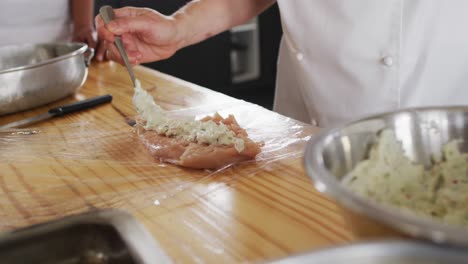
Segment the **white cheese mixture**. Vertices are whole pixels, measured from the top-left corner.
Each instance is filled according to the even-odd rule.
[[[159,134],[171,137],[181,138],[188,141],[201,144],[220,145],[233,145],[238,152],[242,152],[245,147],[245,143],[243,139],[236,137],[235,133],[222,123],[218,124],[210,120],[205,122],[200,121],[193,118],[172,118],[168,116],[160,106],[155,103],[151,95],[141,87],[140,83],[137,79],[134,93],[133,102],[139,115],[146,121],[145,129],[155,131]]]
[[[460,152],[458,148],[459,140],[453,140],[442,147],[443,157],[441,161],[435,161],[430,169],[424,169],[423,165],[414,163],[405,155],[400,142],[397,141],[393,131],[383,130],[379,136],[377,143],[372,146],[368,160],[361,161],[343,180],[344,184],[357,193],[375,201],[389,204],[420,214],[428,215],[450,224],[468,225],[468,154]]]

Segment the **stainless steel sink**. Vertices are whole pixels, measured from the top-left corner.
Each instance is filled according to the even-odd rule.
[[[169,259],[158,246],[149,233],[130,215],[122,211],[112,210],[102,210],[68,217],[6,233],[0,236],[0,263],[17,264],[21,263],[56,264],[117,264],[170,263]]]

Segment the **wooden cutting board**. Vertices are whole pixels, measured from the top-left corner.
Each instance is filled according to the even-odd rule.
[[[248,162],[220,171],[189,170],[155,161],[141,144],[134,129],[126,123],[136,116],[131,99],[134,92],[124,68],[114,63],[91,64],[87,81],[76,95],[43,107],[4,117],[0,120],[2,124],[41,113],[53,106],[108,93],[113,95],[113,103],[61,118],[57,118],[38,124],[33,128],[0,133],[0,230],[4,231],[96,208],[118,208],[130,212],[148,228],[160,245],[176,263],[224,263],[255,262],[274,259],[327,246],[345,243],[354,240],[336,204],[315,191],[303,168],[302,153],[307,141],[319,129],[287,118],[253,104],[244,102],[141,66],[135,68],[136,76],[161,106],[175,115],[193,114],[201,116],[219,111],[222,115],[233,114],[254,140],[264,142],[263,150],[256,162]]]

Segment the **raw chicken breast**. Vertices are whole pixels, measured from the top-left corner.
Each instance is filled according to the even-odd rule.
[[[234,117],[230,115],[226,118],[221,117],[219,114],[215,114],[213,117],[209,116],[200,121],[206,122],[210,120],[218,124],[222,123],[228,127],[239,138],[244,140],[244,147],[240,152],[232,145],[201,144],[187,141],[181,138],[171,137],[159,134],[152,130],[145,130],[142,122],[138,122],[137,128],[142,141],[152,155],[159,160],[179,165],[184,167],[200,169],[217,169],[242,161],[254,159],[260,151],[260,145],[249,139],[245,130],[240,127]]]

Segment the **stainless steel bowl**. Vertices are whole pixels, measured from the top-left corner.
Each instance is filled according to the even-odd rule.
[[[306,148],[304,161],[307,173],[312,178],[316,189],[334,198],[344,208],[347,215],[365,217],[350,217],[351,226],[357,234],[363,234],[367,231],[375,231],[375,235],[382,234],[378,227],[374,229],[371,224],[380,225],[407,235],[431,239],[436,242],[448,242],[468,246],[468,228],[448,225],[430,218],[406,213],[392,207],[383,205],[361,197],[346,188],[340,181],[344,176],[352,170],[357,163],[366,158],[370,146],[375,142],[378,131],[385,129],[393,130],[409,158],[416,162],[429,165],[431,160],[431,156],[441,154],[441,147],[451,139],[464,139],[461,149],[464,153],[468,148],[468,107],[441,107],[437,108],[416,108],[386,113],[358,120],[342,126],[325,130],[310,140]]]
[[[12,45],[4,46],[0,47],[0,115],[28,109],[42,105],[62,98],[75,92],[85,82],[87,75],[87,67],[93,55],[93,49],[82,43],[51,43],[47,44],[34,44]]]
[[[336,264],[434,264],[463,264],[468,263],[468,252],[463,248],[449,247],[417,242],[399,241],[379,241],[377,242],[369,242],[330,248],[319,250],[309,253],[289,257],[271,262],[271,264],[327,264],[331,263]]]

